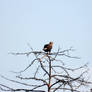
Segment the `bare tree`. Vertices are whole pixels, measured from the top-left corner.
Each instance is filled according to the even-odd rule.
[[[85,75],[88,71],[87,66],[87,64],[84,64],[84,65],[77,68],[73,68],[70,66],[69,68],[69,66],[67,67],[65,63],[62,59],[64,57],[74,59],[79,59],[78,57],[74,57],[70,55],[70,51],[71,52],[74,50],[71,48],[64,50],[58,49],[58,51],[49,53],[46,53],[42,51],[34,51],[31,47],[31,51],[30,52],[18,53],[12,53],[10,54],[17,55],[23,55],[35,57],[31,62],[24,70],[18,72],[14,72],[18,75],[16,77],[18,78],[17,82],[16,80],[13,80],[8,78],[4,76],[1,76],[1,77],[14,83],[17,83],[23,85],[28,86],[31,88],[29,89],[23,89],[19,88],[21,89],[12,88],[2,84],[0,84],[0,89],[3,91],[22,91],[22,90],[27,92],[36,90],[40,90],[39,89],[44,87],[47,88],[47,92],[61,92],[65,91],[76,92],[80,92],[81,85],[82,86],[87,86],[87,85],[92,83],[87,81],[89,80],[85,79]],[[30,68],[30,75],[25,76],[27,75],[23,74],[28,71]],[[27,81],[31,81],[31,80],[33,81],[29,84],[28,85]],[[81,71],[80,75],[78,72],[76,75],[76,71],[79,72]],[[22,80],[20,81],[18,81],[18,80]],[[25,83],[24,81],[25,79]],[[33,69],[35,70],[32,70]]]

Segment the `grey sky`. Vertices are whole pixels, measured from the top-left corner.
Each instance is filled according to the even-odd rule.
[[[28,51],[30,50],[27,45],[28,42],[35,50],[42,50],[44,44],[50,42],[48,41],[52,41],[54,42],[54,46],[53,51],[57,50],[59,45],[63,49],[67,48],[66,49],[72,46],[76,49],[74,55],[77,55],[83,58],[80,61],[80,63],[78,62],[79,65],[88,62],[90,67],[92,66],[92,61],[91,63],[92,57],[92,0],[0,0],[0,44],[1,42],[0,49],[1,53],[0,54],[0,74],[8,74],[9,71],[14,70],[23,69],[23,67],[27,65],[27,58],[22,56],[22,57],[13,56],[8,54],[8,52],[23,52]]]

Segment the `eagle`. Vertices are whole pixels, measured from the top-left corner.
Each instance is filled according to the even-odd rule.
[[[50,53],[53,46],[53,42],[49,42],[49,44],[45,44],[43,50],[48,53]]]

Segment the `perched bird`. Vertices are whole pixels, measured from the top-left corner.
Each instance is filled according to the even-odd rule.
[[[53,46],[53,42],[48,43],[50,44],[45,44],[43,49],[45,52],[49,52],[50,53]]]

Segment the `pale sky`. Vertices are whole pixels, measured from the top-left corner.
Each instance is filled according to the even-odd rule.
[[[53,41],[54,43],[53,51],[57,50],[59,45],[62,49],[66,49],[72,46],[77,50],[74,52],[74,56],[78,56],[82,58],[81,59],[80,62],[74,64],[76,64],[81,65],[87,62],[89,62],[89,67],[91,67],[92,65],[92,0],[0,0],[0,44],[1,42],[0,49],[1,53],[0,54],[0,74],[3,74],[9,76],[9,71],[13,70],[17,71],[18,70],[25,69],[23,68],[29,64],[28,59],[24,56],[13,56],[7,53],[12,52],[25,52],[30,50],[26,43],[29,43],[34,49],[35,50],[42,50],[44,44],[50,42],[48,41]]]

